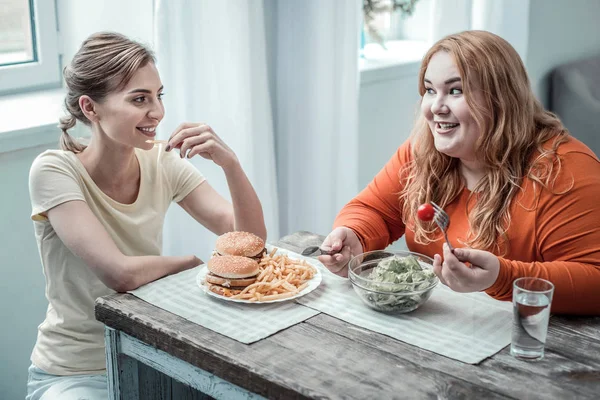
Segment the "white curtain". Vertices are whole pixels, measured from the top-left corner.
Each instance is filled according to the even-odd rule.
[[[340,208],[358,192],[358,90],[359,84],[358,59],[362,2],[345,0],[287,0],[274,2],[276,6],[276,92],[274,110],[277,144],[278,180],[282,210],[281,215],[281,232],[288,233],[300,230],[307,230],[326,235],[331,229],[332,222]]]
[[[161,124],[160,137],[167,138],[181,122],[207,122],[235,152],[262,202],[269,238],[273,240],[279,239],[278,200],[274,150],[275,146],[268,84],[264,13],[261,1],[219,0],[156,0],[155,5],[155,46],[161,78],[165,87],[166,116]],[[195,221],[180,208],[175,206],[170,208],[165,222],[163,254],[197,254],[201,259],[208,260],[217,237]],[[196,156],[191,162],[204,174],[215,189],[230,200],[227,184],[221,169],[208,160]]]
[[[500,36],[509,42],[517,51],[524,62],[526,61],[529,33],[529,22],[530,0],[434,0],[431,30],[432,43],[449,34],[472,29],[489,31]]]
[[[299,230],[307,230],[323,234],[328,233],[337,212],[358,190],[357,142],[358,94],[358,56],[361,0],[155,0],[155,25],[158,66],[165,88],[166,115],[159,137],[166,137],[183,121],[207,122],[234,149],[257,191],[265,213],[269,240],[274,241],[283,235]],[[164,254],[197,254],[205,260],[209,257],[216,238],[177,207],[172,207],[165,222]],[[192,161],[219,192],[229,195],[222,171],[207,161],[199,158]]]

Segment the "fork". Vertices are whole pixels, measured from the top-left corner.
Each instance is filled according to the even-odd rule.
[[[435,202],[430,202],[434,209],[434,220],[442,232],[444,236],[446,242],[449,248],[452,253],[454,252],[454,248],[450,243],[447,234],[447,230],[450,223],[450,219],[448,214],[439,206]]]
[[[323,255],[333,255],[341,251],[329,250],[325,250],[320,248],[320,246],[311,246],[304,249],[301,254],[304,256]]]

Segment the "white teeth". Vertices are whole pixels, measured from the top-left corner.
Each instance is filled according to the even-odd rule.
[[[439,126],[443,129],[450,129],[455,127],[459,125],[460,124],[450,123],[439,123]]]
[[[137,128],[145,132],[153,132],[155,131],[155,127],[147,128],[138,127],[140,128]]]

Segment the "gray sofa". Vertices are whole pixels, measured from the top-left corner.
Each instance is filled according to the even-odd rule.
[[[592,58],[577,61],[557,67],[550,75],[550,109],[558,115],[572,135],[582,141],[594,151],[596,155],[600,155],[600,55]]]

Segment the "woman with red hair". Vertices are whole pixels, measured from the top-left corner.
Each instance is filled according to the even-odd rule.
[[[600,162],[591,150],[570,135],[557,117],[544,109],[532,92],[525,68],[518,54],[510,44],[498,36],[484,31],[468,31],[445,37],[435,44],[424,57],[419,76],[419,87],[421,111],[409,140],[403,144],[368,186],[341,210],[323,246],[340,252],[332,256],[321,256],[320,260],[334,273],[345,276],[351,255],[386,247],[405,234],[409,250],[434,257],[434,272],[446,286],[461,292],[484,291],[498,300],[511,300],[512,282],[519,277],[541,277],[556,285],[552,309],[554,313],[600,315],[600,209]],[[451,222],[447,234],[455,250],[451,251],[434,223],[419,220],[416,216],[420,204],[436,202],[449,214]]]

